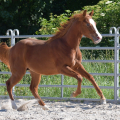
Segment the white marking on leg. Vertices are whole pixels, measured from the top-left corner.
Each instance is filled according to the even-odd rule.
[[[106,103],[106,99],[100,99],[100,104],[101,104],[105,105]]]
[[[17,107],[14,101],[15,100],[11,100],[11,104],[13,109],[17,109]]]
[[[70,97],[73,98],[74,98],[74,92],[73,92]]]
[[[48,109],[47,105],[42,106],[41,104],[40,107],[44,110],[49,110],[49,107]]]

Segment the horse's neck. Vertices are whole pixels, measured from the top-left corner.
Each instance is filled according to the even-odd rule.
[[[82,34],[80,32],[80,26],[78,25],[72,25],[68,31],[65,35],[64,38],[67,42],[71,48],[75,48],[75,49],[79,46],[82,36]]]
[[[0,60],[5,64],[9,67],[7,68],[10,68],[9,63],[9,55],[10,47],[6,47],[8,46],[4,47],[0,47]]]

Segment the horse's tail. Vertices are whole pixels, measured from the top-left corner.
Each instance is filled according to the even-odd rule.
[[[0,45],[0,60],[5,64],[6,64],[9,69],[10,69],[9,60],[9,54],[11,47],[8,47],[6,43],[4,42],[3,41]]]

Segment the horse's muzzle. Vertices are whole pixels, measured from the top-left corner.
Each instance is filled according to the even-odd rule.
[[[102,38],[102,36],[93,36],[92,35],[94,44],[97,44],[101,42]]]

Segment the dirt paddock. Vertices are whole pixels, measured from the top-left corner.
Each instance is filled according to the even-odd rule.
[[[0,99],[0,120],[120,120],[120,104],[107,103],[106,105],[100,105],[99,102],[86,102],[86,101],[82,103],[79,101],[80,102],[73,101],[63,102],[45,101],[46,105],[48,106],[49,110],[44,110],[36,103],[28,104],[28,109],[24,111],[19,111],[11,109],[6,110],[1,108],[1,107],[3,104],[6,105],[8,104],[8,100],[6,99]],[[20,99],[15,101],[18,107],[27,101],[29,100],[26,100]]]

